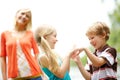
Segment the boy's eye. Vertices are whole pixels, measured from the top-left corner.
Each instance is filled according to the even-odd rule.
[[[94,39],[94,37],[90,37],[89,40]]]
[[[94,39],[94,37],[91,37],[91,39]]]
[[[23,15],[26,14],[22,12],[21,14]]]

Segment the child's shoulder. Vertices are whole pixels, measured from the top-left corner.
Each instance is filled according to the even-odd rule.
[[[107,50],[105,51],[115,56],[117,55],[117,51],[114,47],[108,46],[110,47],[106,48]]]
[[[108,51],[115,51],[116,53],[116,49],[114,47],[110,46],[109,46],[105,49]]]

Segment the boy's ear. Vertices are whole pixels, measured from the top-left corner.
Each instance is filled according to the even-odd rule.
[[[104,32],[103,34],[102,34],[103,39],[104,38],[108,35]]]

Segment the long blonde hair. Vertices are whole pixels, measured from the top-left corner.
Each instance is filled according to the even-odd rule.
[[[17,14],[21,11],[25,12],[25,13],[29,14],[29,22],[26,26],[26,30],[28,30],[32,28],[32,13],[30,9],[28,8],[22,8],[24,9],[19,9],[16,13],[14,24],[15,24],[15,28],[17,28],[16,19]]]
[[[56,32],[56,29],[53,27],[49,25],[41,25],[43,26],[39,26],[36,30],[35,33],[35,37],[38,44],[38,47],[39,45],[41,49],[42,47],[42,49],[45,53],[47,56],[50,63],[49,65],[49,69],[53,71],[54,73],[56,71],[59,66],[58,65],[57,61],[57,57],[50,47],[50,46],[47,41],[44,37],[47,35],[49,35],[53,33],[54,32]]]

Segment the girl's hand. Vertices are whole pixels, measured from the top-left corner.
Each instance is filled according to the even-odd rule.
[[[72,56],[72,60],[76,62],[76,63],[80,61],[80,56],[78,55],[73,57]]]
[[[75,57],[73,56],[79,55],[80,51],[79,53],[79,48],[72,50],[69,55],[70,55],[70,58]]]
[[[79,55],[83,50],[83,48],[76,48],[78,49],[74,49],[72,54],[71,57],[72,58],[73,58]]]

